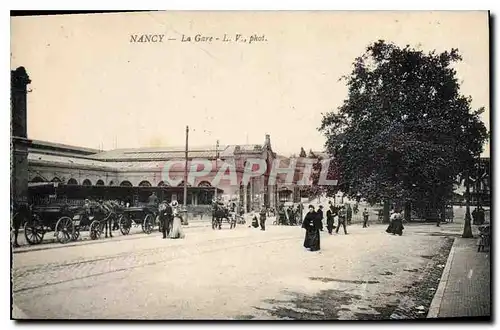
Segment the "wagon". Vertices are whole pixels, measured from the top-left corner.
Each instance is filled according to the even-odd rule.
[[[128,235],[132,226],[137,227],[140,225],[144,233],[151,234],[155,226],[156,222],[157,212],[153,211],[151,208],[138,206],[139,207],[131,207],[123,209],[123,214],[119,220],[119,224],[120,232],[124,235]]]
[[[51,230],[59,243],[66,243],[70,241],[74,241],[78,239],[80,235],[80,228],[84,225],[88,225],[80,213],[78,207],[69,207],[65,205],[54,205],[52,206],[44,206],[34,207],[29,218],[24,227],[24,234],[28,243],[31,245],[40,244],[43,240],[45,234]]]

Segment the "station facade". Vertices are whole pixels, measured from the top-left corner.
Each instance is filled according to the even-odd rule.
[[[105,151],[31,139],[27,138],[27,85],[32,83],[23,67],[12,71],[11,107],[12,129],[11,135],[12,163],[11,183],[13,200],[18,201],[30,199],[32,203],[43,203],[48,201],[27,194],[29,186],[39,186],[45,183],[57,185],[72,185],[74,191],[81,187],[97,186],[106,187],[141,187],[136,191],[152,191],[160,189],[163,199],[183,201],[183,192],[185,167],[185,146],[175,147],[117,149]],[[281,202],[299,202],[302,198],[300,189],[296,183],[302,178],[306,165],[299,162],[306,157],[286,157],[278,155],[272,148],[270,135],[266,134],[263,143],[255,144],[190,147],[188,151],[188,169],[194,161],[202,160],[209,163],[211,169],[202,176],[197,176],[189,179],[186,202],[187,206],[209,205],[214,197],[222,195],[223,199],[237,201],[242,210],[247,212],[258,209],[263,205],[274,208]],[[275,181],[269,182],[271,167],[277,163],[280,168],[296,164],[293,168],[293,183],[286,181],[287,174],[278,174]],[[264,172],[245,180],[243,174],[248,167],[248,162],[257,160],[266,163]],[[227,164],[232,164],[236,175],[236,182],[226,175],[219,181],[214,179]],[[174,163],[167,171],[165,167],[168,162]],[[64,199],[69,196],[59,196]]]

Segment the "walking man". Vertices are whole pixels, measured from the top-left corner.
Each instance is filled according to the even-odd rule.
[[[352,217],[352,209],[349,203],[346,210],[346,215],[347,225],[351,225]]]
[[[262,207],[260,211],[260,222],[261,230],[264,231],[265,231],[266,214],[267,212],[265,205],[262,205]]]
[[[327,210],[326,214],[327,220],[327,229],[329,234],[332,235],[332,233],[334,226],[334,218],[332,210],[332,207],[331,207]]]
[[[159,206],[159,217],[161,229],[163,235],[163,239],[166,239],[170,232],[172,222],[173,212],[172,208],[168,202],[164,200]]]
[[[369,218],[369,214],[366,208],[364,208],[363,215],[363,228],[367,228],[368,218]]]
[[[343,225],[344,232],[346,235],[348,234],[346,228],[347,214],[345,206],[342,206],[338,214],[338,225],[336,229],[336,231],[337,235],[341,225],[342,227]]]
[[[324,206],[320,205],[318,210],[316,211],[317,215],[318,223],[320,232],[321,231],[323,231],[323,220],[324,216],[323,211],[323,207]]]

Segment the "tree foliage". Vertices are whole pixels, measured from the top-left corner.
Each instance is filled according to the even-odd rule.
[[[326,149],[334,158],[339,181],[339,189],[351,197],[359,193],[370,202],[378,202],[385,199],[425,204],[430,202],[436,205],[445,201],[450,195],[458,177],[466,172],[480,152],[487,137],[487,131],[479,116],[484,108],[471,112],[471,98],[460,95],[460,87],[453,64],[462,59],[457,49],[440,53],[434,51],[427,53],[407,46],[403,48],[380,40],[368,46],[365,53],[354,61],[351,75],[340,78],[347,82],[348,96],[336,112],[330,112],[324,115],[319,129],[327,138]]]

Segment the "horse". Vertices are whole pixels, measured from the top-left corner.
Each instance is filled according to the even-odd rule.
[[[23,204],[19,205],[16,203],[14,203],[12,209],[12,219],[11,228],[13,229],[14,233],[14,242],[13,246],[15,247],[19,247],[20,245],[18,243],[18,238],[19,230],[22,225],[27,222],[30,217],[30,209],[28,205],[27,204]]]
[[[214,229],[218,227],[219,231],[221,229],[222,221],[224,218],[229,220],[229,214],[228,209],[224,208],[222,205],[214,204],[212,212],[212,228]]]
[[[113,223],[116,218],[116,214],[114,211],[114,207],[107,205],[103,203],[99,203],[93,211],[94,218],[97,218],[101,224],[101,228],[103,228],[105,233],[105,238],[108,238],[108,229],[109,231],[109,237],[111,238],[113,237],[112,232],[112,227]]]

